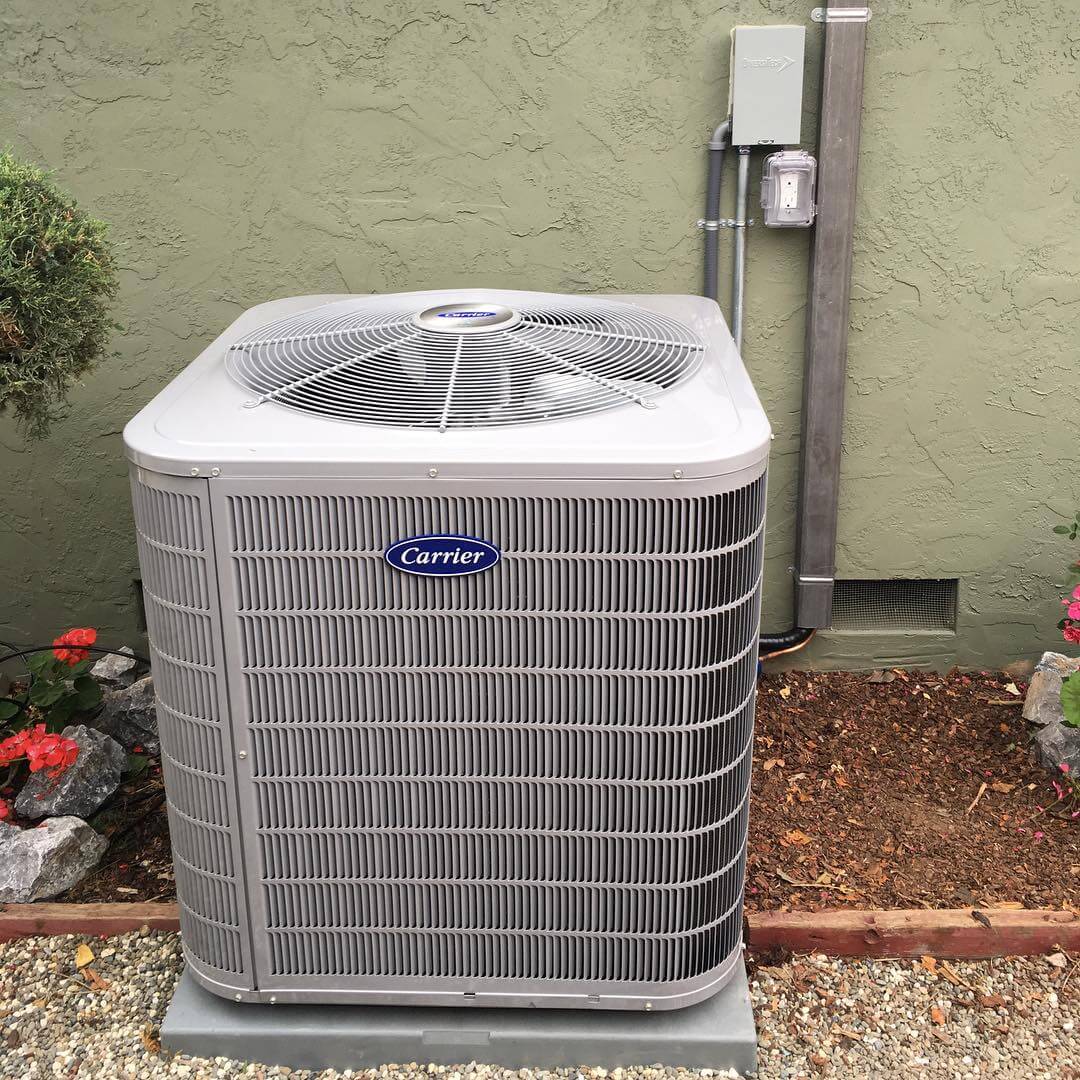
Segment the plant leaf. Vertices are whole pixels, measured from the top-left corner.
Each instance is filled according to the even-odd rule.
[[[87,675],[82,675],[74,680],[74,687],[76,694],[76,707],[80,710],[87,710],[97,705],[102,699],[103,695],[101,687],[93,678]]]
[[[93,951],[86,943],[80,943],[76,950],[75,957],[75,963],[78,968],[82,968],[93,962],[95,958]]]
[[[1065,721],[1069,726],[1080,727],[1080,673],[1074,673],[1063,681],[1060,698]]]
[[[1056,534],[1061,535],[1068,535],[1070,531],[1070,526],[1060,525],[1054,526],[1052,531]]]
[[[41,650],[28,655],[25,659],[27,668],[34,674],[40,674],[46,669],[56,662],[53,654],[51,650]]]
[[[125,780],[133,779],[141,775],[147,769],[150,764],[150,758],[144,754],[138,754],[128,753],[127,759],[123,772]]]
[[[10,699],[0,699],[0,721],[9,720],[19,714],[21,707],[18,702]]]
[[[47,710],[45,720],[46,731],[50,733],[59,733],[67,724],[75,710],[76,700],[74,694],[69,694]]]
[[[37,680],[32,684],[28,697],[30,703],[44,708],[55,704],[67,692],[67,688],[61,683],[55,683],[44,680]]]

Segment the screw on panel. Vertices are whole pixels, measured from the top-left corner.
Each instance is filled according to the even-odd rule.
[[[248,753],[244,750],[240,750],[238,753],[238,757],[241,759],[246,759]]]
[[[221,469],[216,467],[211,470],[211,476],[215,477],[220,476]]]
[[[645,1002],[644,1007],[645,1011],[651,1011],[653,1007],[652,1002]]]
[[[198,476],[200,472],[199,467],[195,467],[191,469],[191,476]]]
[[[234,1000],[238,1002],[242,1001],[243,999],[241,994],[238,993],[234,995]]]
[[[673,476],[675,479],[679,479],[683,478],[684,474],[683,469],[675,469],[673,472]]]
[[[438,476],[438,469],[434,467],[428,469],[428,477],[434,478]]]

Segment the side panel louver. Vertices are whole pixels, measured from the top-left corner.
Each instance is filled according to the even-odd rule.
[[[244,990],[254,988],[247,911],[244,895],[235,779],[231,767],[231,743],[209,497],[206,481],[181,479],[132,470],[133,504],[147,619],[181,926],[188,961],[198,973],[221,988]]]
[[[694,485],[573,482],[468,482],[210,481],[230,701],[237,749],[247,751],[237,774],[257,990],[287,1000],[573,1005],[671,1007],[705,997],[738,959],[759,616],[765,474],[730,490]],[[474,535],[496,545],[504,557],[490,572],[454,578],[408,576],[385,565],[381,552],[394,541],[426,533]],[[170,766],[170,797],[193,823],[208,829],[231,810],[227,793],[213,786],[222,748],[162,710],[178,754],[205,755],[197,799],[189,757]],[[185,641],[192,671],[213,674],[215,641],[180,601],[202,598],[200,566],[172,561],[158,613],[171,619],[158,638]],[[199,903],[218,912],[229,895],[203,888]],[[190,690],[189,707],[214,693],[214,685]],[[193,541],[203,519],[189,514]]]

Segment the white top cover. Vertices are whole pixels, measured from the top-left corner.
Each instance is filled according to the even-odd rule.
[[[729,475],[765,461],[771,430],[716,303],[697,296],[568,297],[535,292],[465,289],[377,296],[307,296],[269,302],[246,311],[128,424],[123,435],[128,456],[136,465],[164,474],[234,477],[375,477],[671,478],[676,471],[687,479]]]

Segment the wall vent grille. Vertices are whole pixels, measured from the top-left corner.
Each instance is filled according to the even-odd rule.
[[[834,585],[831,629],[841,631],[916,632],[920,631],[941,632],[954,631],[956,626],[958,579],[889,579],[885,580],[837,580]]]

